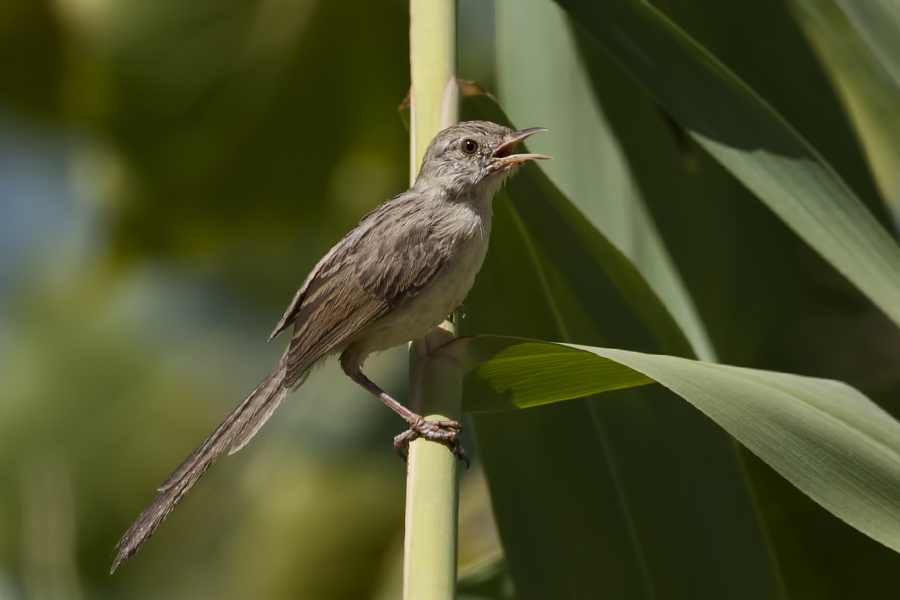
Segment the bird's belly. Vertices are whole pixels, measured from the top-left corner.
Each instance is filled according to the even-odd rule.
[[[487,241],[477,236],[461,246],[455,254],[447,259],[447,263],[428,286],[415,296],[408,299],[391,312],[369,325],[362,334],[354,337],[360,340],[365,339],[365,349],[363,355],[384,350],[424,336],[461,305],[472,286],[476,275],[481,268],[487,249]]]

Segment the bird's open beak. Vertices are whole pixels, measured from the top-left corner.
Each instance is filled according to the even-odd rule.
[[[548,131],[544,128],[530,128],[511,133],[505,138],[503,142],[494,152],[492,156],[505,167],[517,165],[532,160],[551,160],[553,157],[537,154],[512,154],[515,147],[521,142],[533,134]]]

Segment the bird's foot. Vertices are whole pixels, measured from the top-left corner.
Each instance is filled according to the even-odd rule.
[[[429,440],[442,442],[448,445],[459,460],[465,460],[468,469],[470,462],[465,451],[460,444],[459,437],[462,427],[458,421],[448,420],[440,420],[428,421],[418,414],[409,420],[410,428],[394,438],[395,448],[400,456],[406,461],[407,457],[406,451],[410,442],[421,437]]]

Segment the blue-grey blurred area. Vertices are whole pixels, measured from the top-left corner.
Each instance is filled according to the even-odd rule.
[[[109,576],[115,543],[173,469],[278,362],[285,340],[265,341],[307,271],[366,211],[407,187],[407,131],[398,107],[408,89],[408,6],[401,1],[227,0],[4,0],[0,5],[0,598],[366,598],[394,589],[402,525],[405,470],[390,441],[404,423],[343,375],[333,361],[316,370],[245,450],[217,463],[135,558]],[[368,360],[367,374],[403,399],[407,355],[402,347]]]

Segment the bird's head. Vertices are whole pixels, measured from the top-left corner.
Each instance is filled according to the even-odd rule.
[[[493,196],[504,180],[526,161],[551,159],[539,154],[513,154],[515,147],[522,141],[533,134],[547,131],[542,128],[533,128],[516,131],[488,121],[470,121],[451,126],[439,132],[430,143],[425,153],[416,186],[436,187],[452,196],[471,197]]]

